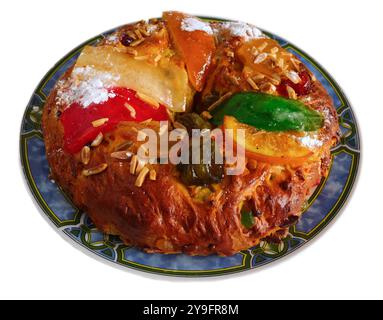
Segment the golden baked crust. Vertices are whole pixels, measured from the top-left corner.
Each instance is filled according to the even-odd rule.
[[[247,159],[246,171],[238,176],[226,176],[220,184],[208,187],[209,195],[205,200],[197,199],[198,187],[189,188],[182,183],[176,167],[170,164],[153,165],[158,175],[156,180],[147,179],[140,188],[135,186],[137,176],[130,174],[130,162],[111,158],[111,154],[122,143],[127,140],[136,141],[136,131],[131,128],[157,127],[159,123],[142,124],[135,122],[123,122],[114,130],[106,134],[100,146],[93,148],[89,164],[83,165],[80,154],[71,154],[64,151],[64,130],[59,118],[63,107],[57,103],[57,88],[51,92],[45,104],[42,121],[47,156],[51,169],[53,179],[70,195],[75,205],[87,212],[98,228],[107,233],[120,236],[124,242],[141,248],[148,252],[175,253],[181,252],[193,255],[207,255],[211,254],[230,255],[258,244],[263,239],[277,240],[284,237],[289,227],[297,221],[307,200],[314,189],[328,172],[330,160],[330,147],[337,139],[338,130],[337,115],[332,103],[331,99],[318,81],[314,81],[309,94],[301,98],[308,105],[322,113],[325,118],[325,125],[321,132],[321,138],[324,143],[320,159],[299,166],[287,165],[274,165]],[[239,83],[227,85],[219,78],[225,76],[225,72],[216,72],[223,64],[222,60],[216,58],[205,88],[195,99],[201,101],[219,84],[221,96],[227,91],[236,91],[249,90],[247,82],[240,79]],[[255,214],[255,225],[249,230],[241,224],[241,205],[247,201]],[[82,175],[83,168],[91,168],[105,162],[109,167],[100,174],[89,176]],[[225,69],[235,68],[234,64],[239,62],[225,62]],[[217,57],[227,44],[217,47]],[[63,81],[71,75],[71,69],[62,77]]]

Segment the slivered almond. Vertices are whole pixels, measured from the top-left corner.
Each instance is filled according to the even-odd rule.
[[[133,154],[131,152],[127,151],[118,151],[111,153],[111,157],[117,159],[122,160],[126,160],[132,157]]]
[[[225,54],[229,57],[234,58],[235,55],[233,51],[229,51]]]
[[[277,89],[276,86],[270,83],[269,93],[270,92],[271,93],[275,93]]]
[[[207,111],[203,111],[201,114],[201,115],[204,119],[208,120],[212,119],[213,116]]]
[[[287,56],[292,57],[292,53],[291,53],[287,51],[283,51],[280,53],[284,56]]]
[[[267,55],[269,56],[268,57],[275,63],[277,63],[277,55],[272,53],[271,53]]]
[[[162,54],[158,54],[154,59],[154,62],[157,63],[159,62],[162,56],[160,55]]]
[[[133,31],[129,30],[128,32],[127,30],[127,34],[130,38],[135,39],[136,39],[136,35]]]
[[[130,46],[134,47],[137,46],[143,42],[144,42],[144,40],[146,39],[143,38],[139,39],[131,43]]]
[[[281,58],[279,60],[278,58],[277,65],[277,66],[283,70],[284,70],[284,64],[285,66],[284,61],[284,60],[285,59]]]
[[[286,88],[289,98],[292,99],[296,100],[297,98],[297,96],[295,90],[291,87],[287,85],[286,84]]]
[[[92,121],[92,126],[94,127],[98,127],[103,125],[110,120],[108,119],[110,118],[102,118]]]
[[[138,39],[142,39],[143,37],[139,29],[137,29],[134,31],[138,38]]]
[[[159,108],[160,105],[159,104],[156,100],[149,96],[140,92],[137,92],[136,94],[138,98],[147,103],[151,105],[155,108]]]
[[[259,88],[253,79],[249,77],[249,78],[246,79],[247,81],[254,90],[258,90]]]
[[[135,186],[140,187],[142,186],[149,171],[150,170],[146,167],[144,167],[140,172],[136,180],[135,185]]]
[[[297,71],[298,70],[300,69],[300,61],[294,58],[290,59],[290,60]]]
[[[87,165],[89,163],[90,159],[90,150],[89,146],[84,146],[81,151],[81,160],[84,165]]]
[[[136,109],[135,111],[134,107],[127,103],[124,104],[124,105],[129,111],[132,118],[136,118]]]
[[[149,58],[149,56],[147,55],[144,55],[140,56],[135,56],[134,59],[140,61],[148,60]]]
[[[261,92],[274,93],[276,91],[276,87],[271,83],[265,83],[261,85],[260,88],[263,91]]]
[[[265,42],[263,43],[258,47],[259,51],[261,51],[261,52],[267,47],[267,43]]]
[[[128,148],[133,145],[133,141],[126,141],[118,145],[115,149],[115,151],[122,151]]]
[[[257,64],[264,62],[268,56],[267,53],[262,53],[260,54],[255,58],[254,63]]]
[[[259,53],[258,49],[254,46],[254,47],[251,48],[251,53],[253,56],[257,56]]]
[[[210,111],[217,107],[219,105],[230,96],[232,95],[232,92],[228,92],[225,94],[212,104],[208,107],[208,111]]]
[[[84,169],[82,172],[83,175],[85,176],[89,176],[93,175],[98,174],[104,171],[108,166],[106,163],[104,163],[89,169]]]
[[[137,164],[135,172],[136,174],[139,173],[140,173],[140,171],[144,168],[147,163],[145,160],[141,159],[138,156],[137,158]],[[141,148],[144,146],[139,147]]]
[[[297,84],[301,82],[301,79],[297,72],[293,71],[289,71],[285,73],[285,74],[289,79],[290,80],[295,84]]]
[[[131,158],[130,168],[130,172],[131,174],[135,174],[138,161],[138,159],[137,155],[133,155],[132,160]]]
[[[254,80],[255,80],[255,81],[264,79],[266,77],[262,74],[257,74],[251,78]]]
[[[274,74],[270,77],[269,78],[270,81],[275,85],[279,85],[281,81],[281,77],[277,74],[276,73]]]
[[[103,135],[101,131],[93,141],[91,144],[92,147],[96,147],[100,145],[103,139]]]
[[[129,47],[126,47],[126,53],[131,54],[129,55],[137,56],[138,53],[137,50],[134,49]]]
[[[230,74],[229,77],[229,79],[233,84],[238,86],[239,85],[239,81],[235,75]]]
[[[157,174],[155,170],[153,169],[151,169],[149,175],[150,180],[155,181],[156,179]]]
[[[141,28],[140,30],[141,34],[147,37],[150,35],[148,31],[145,30],[145,28]]]

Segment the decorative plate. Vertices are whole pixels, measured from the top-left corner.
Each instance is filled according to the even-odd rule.
[[[64,233],[68,240],[88,250],[92,255],[96,255],[110,262],[121,266],[159,274],[178,276],[218,276],[253,269],[275,261],[291,253],[301,247],[323,230],[338,213],[349,196],[357,175],[360,156],[360,141],[356,121],[349,102],[333,78],[311,57],[289,42],[271,33],[264,32],[299,58],[315,75],[331,96],[338,113],[342,136],[339,144],[332,149],[332,164],[328,177],[323,179],[309,201],[308,207],[297,225],[291,227],[289,236],[278,246],[264,242],[253,248],[242,251],[231,257],[210,256],[206,257],[193,257],[181,254],[174,255],[148,254],[137,249],[123,244],[117,237],[104,234],[97,229],[88,216],[73,205],[69,199],[55,183],[49,179],[49,167],[46,158],[40,122],[44,102],[58,79],[75,61],[84,46],[95,42],[113,32],[111,30],[89,40],[71,51],[52,68],[42,80],[33,94],[23,117],[20,138],[20,148],[22,167],[31,192],[44,213],[58,231]],[[204,18],[210,20],[219,20],[214,18]]]

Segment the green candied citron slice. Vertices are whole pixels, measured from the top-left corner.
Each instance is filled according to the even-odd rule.
[[[323,123],[323,116],[318,112],[311,109],[301,102],[296,100],[287,99],[282,97],[261,93],[250,92],[241,92],[233,95],[211,112],[213,116],[211,122],[217,126],[222,124],[225,115],[233,116],[240,122],[267,131],[315,131],[322,127]]]
[[[254,226],[255,222],[255,220],[252,211],[242,211],[241,214],[241,221],[242,225],[249,229]]]

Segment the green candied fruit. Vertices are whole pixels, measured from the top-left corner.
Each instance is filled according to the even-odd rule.
[[[252,211],[242,211],[241,214],[241,221],[242,225],[249,229],[253,227],[255,223],[254,215],[253,215]]]
[[[315,131],[321,128],[323,124],[323,116],[318,112],[311,109],[301,102],[296,100],[287,99],[282,97],[261,93],[250,92],[241,92],[233,95],[225,101],[212,112],[213,117],[211,122],[216,125],[221,125],[223,121],[224,115],[234,116],[239,122],[250,125],[258,129],[269,131]]]

